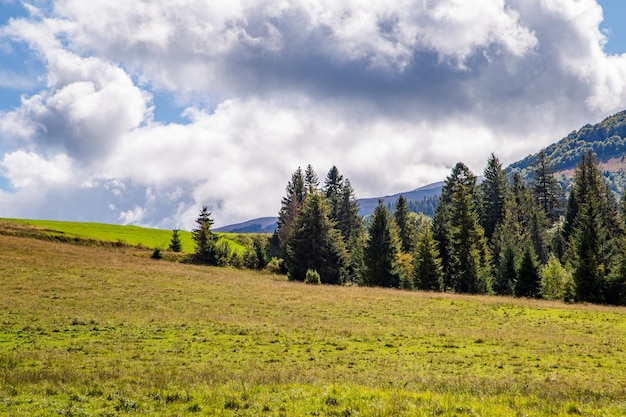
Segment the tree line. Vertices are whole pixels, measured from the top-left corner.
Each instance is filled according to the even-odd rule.
[[[476,294],[490,294],[626,305],[626,200],[621,200],[621,209],[599,171],[595,155],[589,151],[583,155],[576,169],[568,198],[554,176],[553,166],[543,150],[532,166],[531,180],[526,184],[518,173],[508,177],[497,157],[492,153],[488,159],[481,184],[465,164],[458,162],[446,178],[433,218],[411,212],[407,201],[402,195],[391,210],[380,203],[368,220],[361,218],[357,201],[349,180],[343,177],[336,167],[332,167],[322,183],[310,164],[303,172],[299,167],[291,176],[281,203],[277,230],[271,239],[269,253],[281,259],[281,266],[290,280],[387,287]]]

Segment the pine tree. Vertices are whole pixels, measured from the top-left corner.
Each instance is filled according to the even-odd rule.
[[[575,214],[567,214],[568,219],[573,218],[570,236],[570,253],[574,266],[573,276],[576,287],[576,301],[604,302],[603,288],[607,278],[611,273],[612,264],[616,256],[618,240],[622,233],[617,216],[617,205],[606,185],[597,166],[597,160],[590,151],[582,156],[581,161],[576,170],[573,189],[570,199],[576,198],[575,202],[568,203],[568,208],[573,207],[577,208]]]
[[[478,223],[478,215],[471,199],[473,193],[462,183],[457,185],[453,193],[452,210],[450,220],[450,247],[449,251],[451,256],[450,269],[452,280],[452,286],[456,292],[465,293],[486,293],[491,285],[488,281],[489,275],[488,252],[483,230]]]
[[[395,223],[398,229],[398,233],[401,245],[401,251],[405,253],[412,253],[415,245],[415,232],[412,224],[410,221],[410,214],[406,198],[402,195],[400,195],[396,202],[394,217]]]
[[[491,240],[497,224],[503,221],[505,210],[505,202],[508,189],[508,180],[500,162],[496,156],[492,153],[487,161],[487,165],[484,171],[484,179],[479,189],[481,193],[481,200],[482,206],[480,212],[481,225],[484,229],[486,238]]]
[[[281,252],[281,256],[284,257],[284,253],[287,241],[290,235],[299,210],[304,200],[306,193],[305,180],[300,167],[293,174],[286,187],[286,196],[282,198],[281,207],[278,217],[278,224],[276,232],[279,247]]]
[[[304,180],[305,190],[307,194],[311,194],[319,190],[319,179],[317,174],[310,163],[305,170],[305,175]]]
[[[288,240],[286,252],[285,263],[288,272],[289,280],[304,281],[308,270],[314,270],[320,275],[322,283],[331,284],[339,284],[343,282],[346,276],[346,269],[348,265],[348,259],[345,245],[340,233],[330,219],[330,207],[325,197],[318,192],[314,192],[306,197],[293,226],[293,230]]]
[[[539,152],[536,160],[532,166],[532,174],[533,178],[531,182],[531,186],[537,203],[542,209],[549,220],[553,223],[559,218],[563,210],[563,192],[560,185],[554,176],[552,165],[544,149]]]
[[[418,238],[416,250],[414,254],[414,272],[413,277],[414,287],[421,290],[425,290],[440,291],[443,284],[443,272],[438,254],[436,243],[434,239],[431,227],[423,227],[420,231]]]
[[[450,175],[446,177],[439,200],[439,202],[433,218],[433,235],[436,242],[442,264],[444,274],[443,283],[444,292],[453,288],[453,273],[452,269],[453,257],[451,250],[452,243],[451,239],[453,227],[452,220],[452,204],[455,191],[459,186],[464,186],[466,190],[470,195],[475,208],[479,200],[478,199],[476,188],[476,177],[464,163],[458,162],[452,170]]]
[[[182,243],[180,239],[180,236],[179,229],[173,229],[169,249],[170,250],[174,252],[182,252]]]
[[[400,275],[395,262],[396,255],[398,251],[398,245],[397,238],[394,234],[392,228],[392,220],[387,210],[380,201],[374,212],[368,228],[368,236],[364,250],[364,283],[371,286],[394,287],[398,287],[400,283]]]
[[[517,280],[515,286],[515,295],[521,297],[538,297],[540,294],[540,282],[539,267],[535,259],[536,256],[531,246],[527,245],[524,251],[517,274]]]
[[[359,206],[350,182],[347,178],[344,181],[341,191],[341,199],[338,212],[337,226],[341,232],[344,239],[347,242],[351,241],[353,237],[357,237],[364,234],[364,227],[362,218],[359,215]]]
[[[213,224],[213,220],[210,218],[211,214],[206,206],[203,206],[200,212],[199,216],[196,220],[197,227],[192,232],[192,236],[195,243],[195,259],[197,262],[215,265],[217,264],[217,238],[210,229]]]
[[[327,199],[328,199],[331,207],[331,219],[339,222],[340,213],[340,209],[342,202],[342,198],[344,182],[343,177],[336,166],[333,166],[329,171],[326,177],[323,190]]]

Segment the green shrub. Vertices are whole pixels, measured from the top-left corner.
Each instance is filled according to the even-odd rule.
[[[320,285],[321,283],[321,278],[319,274],[316,270],[308,269],[306,273],[305,279],[304,283],[309,284]]]

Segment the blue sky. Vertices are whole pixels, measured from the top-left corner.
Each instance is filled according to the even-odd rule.
[[[0,217],[47,218],[190,228],[201,205],[209,205],[218,226],[258,217],[275,215],[288,178],[298,166],[314,165],[322,179],[333,164],[351,181],[359,198],[406,191],[443,179],[459,159],[479,174],[492,151],[507,165],[559,139],[570,131],[626,108],[626,2],[615,0],[477,0],[470,3],[456,0],[389,2],[382,0],[320,0],[275,2],[268,0],[189,0],[173,8],[170,0],[86,2],[82,0],[0,0]]]

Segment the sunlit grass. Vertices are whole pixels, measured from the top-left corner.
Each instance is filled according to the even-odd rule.
[[[624,309],[493,297],[477,297],[353,287],[311,286],[286,281],[284,277],[235,269],[206,267],[150,260],[150,252],[131,248],[94,248],[4,236],[0,240],[0,415],[157,415],[344,416],[451,415],[510,416],[626,415],[626,327]]]

